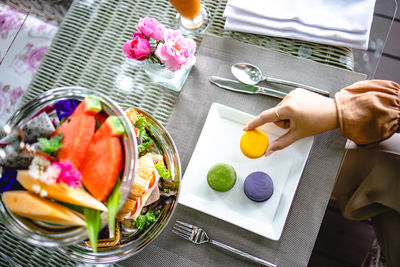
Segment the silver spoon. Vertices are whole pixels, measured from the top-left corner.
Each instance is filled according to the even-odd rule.
[[[328,91],[309,86],[294,82],[263,76],[261,71],[258,67],[248,63],[236,63],[231,67],[231,71],[236,78],[243,83],[251,85],[255,85],[261,81],[266,81],[271,83],[275,83],[285,85],[303,88],[326,96],[330,95]]]

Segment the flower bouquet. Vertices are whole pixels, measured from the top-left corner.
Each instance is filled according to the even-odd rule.
[[[192,67],[196,61],[195,54],[196,48],[196,44],[191,38],[185,38],[179,30],[172,30],[159,23],[156,19],[145,17],[146,18],[140,19],[136,28],[139,31],[133,33],[133,38],[125,42],[123,46],[123,52],[128,58],[140,61],[144,61],[144,68],[146,72],[154,82],[176,91],[180,91]]]

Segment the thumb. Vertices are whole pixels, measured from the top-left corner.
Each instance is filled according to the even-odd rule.
[[[271,143],[269,145],[265,153],[265,156],[267,156],[271,154],[275,151],[283,149],[290,145],[299,139],[295,131],[289,130],[288,132],[281,136]]]

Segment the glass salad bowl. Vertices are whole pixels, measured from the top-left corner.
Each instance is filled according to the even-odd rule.
[[[34,117],[43,111],[47,113],[49,109],[52,110],[55,103],[61,100],[75,99],[81,101],[90,95],[94,96],[99,99],[102,105],[102,112],[109,116],[117,116],[125,131],[121,138],[123,160],[119,188],[120,194],[119,210],[123,205],[128,197],[134,182],[138,153],[137,139],[132,125],[122,108],[110,98],[100,92],[80,87],[63,87],[47,91],[33,99],[13,114],[7,124],[21,128]],[[11,213],[3,201],[0,198],[0,218],[6,227],[19,238],[36,246],[55,247],[66,246],[88,239],[88,233],[85,226],[63,226],[44,223],[40,221],[27,219]],[[100,218],[102,227],[107,224],[107,216],[106,212],[102,212]]]
[[[59,248],[60,251],[75,260],[82,262],[99,263],[109,263],[122,260],[132,256],[139,252],[160,234],[169,221],[177,205],[180,190],[181,172],[181,164],[177,149],[173,140],[165,128],[152,117],[139,109],[133,109],[139,114],[145,118],[148,123],[147,129],[152,140],[151,149],[151,153],[157,153],[162,155],[166,166],[170,174],[169,185],[173,185],[174,189],[170,191],[164,187],[160,181],[158,186],[160,190],[160,201],[149,205],[150,209],[154,208],[159,210],[156,220],[146,229],[139,230],[134,227],[130,227],[123,223],[119,223],[119,236],[117,241],[106,239],[106,243],[113,243],[97,249],[97,254],[93,252],[86,242],[80,242],[76,244]],[[125,109],[129,108],[127,105],[121,105]],[[138,144],[140,145],[142,140],[138,139]],[[141,168],[137,166],[137,172]],[[140,151],[139,160],[142,154]]]

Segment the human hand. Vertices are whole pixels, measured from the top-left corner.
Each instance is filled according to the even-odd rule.
[[[280,150],[288,146],[299,139],[317,134],[339,127],[335,99],[322,96],[318,94],[299,88],[297,88],[289,93],[276,107],[263,111],[259,116],[251,121],[242,129],[246,131],[254,129],[268,122],[273,122],[278,126],[285,129],[289,129],[289,131],[277,139],[269,145],[265,153],[266,157],[276,150]]]

